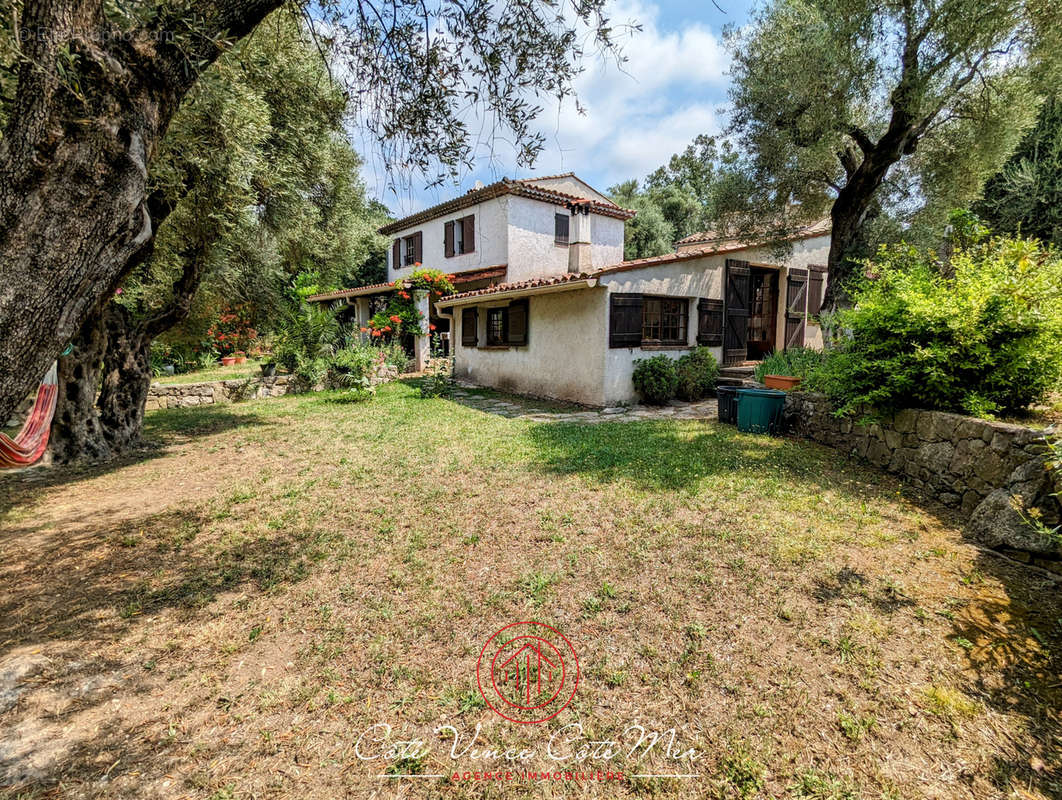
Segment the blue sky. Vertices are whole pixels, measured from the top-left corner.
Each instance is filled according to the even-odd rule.
[[[726,102],[728,59],[722,43],[722,27],[729,23],[740,25],[746,21],[754,0],[717,0],[722,12],[709,0],[612,0],[610,14],[614,26],[636,20],[644,28],[620,43],[628,61],[621,69],[615,63],[589,59],[575,87],[586,114],[577,114],[573,103],[547,105],[537,123],[547,145],[534,170],[516,168],[514,158],[504,142],[495,142],[492,151],[482,146],[473,172],[462,176],[460,183],[425,189],[423,182],[415,180],[395,193],[385,189],[378,162],[368,152],[365,176],[369,190],[400,217],[463,192],[478,179],[488,183],[503,176],[516,177],[572,171],[602,191],[624,179],[643,176],[667,161],[672,153],[682,150],[699,133],[717,133],[722,125],[720,107]]]

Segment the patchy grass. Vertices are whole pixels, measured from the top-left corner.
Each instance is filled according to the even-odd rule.
[[[705,422],[533,423],[417,395],[414,383],[386,385],[373,402],[346,406],[320,394],[150,414],[150,446],[137,459],[96,469],[28,472],[0,479],[0,671],[14,704],[0,705],[0,767],[13,797],[485,797],[880,798],[1051,797],[1060,794],[1062,605],[1052,585],[968,546],[945,511],[919,505],[900,484],[814,444],[741,435],[732,428]],[[544,754],[550,736],[577,722],[588,740],[621,739],[632,722],[675,733],[704,756],[680,768],[660,750],[609,764],[629,776],[620,783],[467,782],[426,776],[499,766],[464,758],[452,763],[442,725],[481,735],[474,748],[535,749],[526,769],[557,768]],[[508,723],[487,707],[476,685],[476,663],[486,638],[507,623],[531,619],[551,625],[569,637],[580,661],[581,681],[571,707],[541,726]],[[360,761],[353,749],[362,731],[380,722],[431,745],[426,753],[397,748],[378,761]]]

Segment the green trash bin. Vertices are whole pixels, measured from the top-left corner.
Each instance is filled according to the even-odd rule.
[[[778,433],[781,429],[782,414],[786,395],[784,391],[765,389],[738,389],[737,394],[737,427],[740,432],[755,433]]]

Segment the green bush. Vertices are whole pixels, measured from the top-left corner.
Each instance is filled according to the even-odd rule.
[[[799,347],[781,351],[776,351],[770,354],[756,367],[754,375],[755,380],[762,383],[765,375],[775,375],[805,378],[822,364],[824,356],[822,351]]]
[[[288,311],[281,324],[275,338],[273,353],[275,361],[290,373],[295,374],[301,367],[305,370],[310,362],[329,359],[340,337],[340,326],[332,311],[314,306],[304,306],[297,310]]]
[[[678,378],[674,360],[664,355],[660,355],[644,359],[639,359],[634,362],[633,381],[634,387],[646,404],[661,405],[665,404],[674,397],[678,386]]]
[[[831,325],[844,336],[819,368],[809,375],[806,385],[832,396],[843,414],[866,402],[882,413],[909,406],[953,411],[983,416],[1020,410],[1062,385],[1062,256],[1032,240],[999,237],[957,249],[945,265],[909,246],[884,247],[867,266],[865,278],[854,289],[855,307],[838,312]]]
[[[714,390],[719,371],[719,364],[709,348],[699,347],[678,359],[675,365],[677,381],[677,396],[683,400],[692,401],[698,400],[710,395]]]

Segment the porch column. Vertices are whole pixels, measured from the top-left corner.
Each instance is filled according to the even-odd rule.
[[[370,338],[369,334],[360,332],[360,328],[367,327],[370,318],[369,311],[369,297],[357,297],[354,299],[355,309],[355,316],[359,331],[359,337],[361,342],[367,342]]]
[[[424,290],[414,290],[413,295],[415,307],[422,316],[420,327],[420,333],[414,336],[414,348],[415,370],[419,372],[426,369],[430,355],[429,316],[429,292]]]

